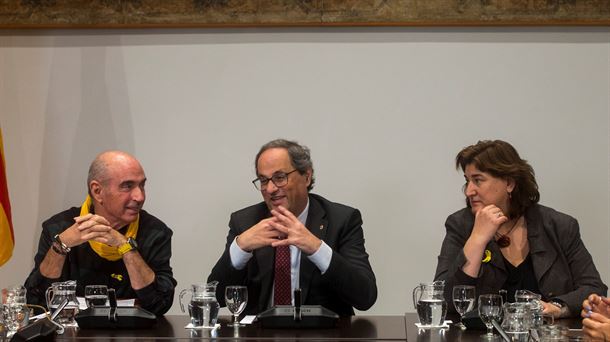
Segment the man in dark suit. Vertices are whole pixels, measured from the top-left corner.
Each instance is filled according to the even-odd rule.
[[[225,251],[214,267],[208,279],[218,281],[217,298],[224,307],[224,292],[227,285],[247,285],[250,298],[244,313],[256,314],[274,305],[289,305],[294,303],[294,290],[299,287],[302,292],[302,303],[306,305],[321,305],[343,316],[354,315],[354,309],[367,310],[375,303],[377,295],[376,281],[365,249],[361,215],[357,209],[331,202],[320,196],[309,193],[314,184],[313,166],[308,148],[295,142],[279,139],[265,144],[256,156],[255,162],[257,178],[253,182],[262,195],[264,202],[239,210],[231,215]]]

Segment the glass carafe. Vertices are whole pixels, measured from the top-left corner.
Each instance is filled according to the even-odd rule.
[[[57,318],[57,321],[64,326],[77,326],[75,319],[75,317],[79,310],[79,303],[76,294],[76,287],[77,283],[73,280],[68,281],[51,283],[53,284],[46,291],[46,295],[47,307],[51,312],[55,311],[60,304],[67,298],[68,303]]]
[[[501,325],[504,330],[511,338],[513,342],[529,342],[529,333],[533,323],[532,318],[531,307],[529,303],[521,302],[517,302],[515,303],[506,303],[504,306],[504,317]]]
[[[519,303],[526,303],[530,306],[530,310],[532,318],[532,324],[531,329],[537,329],[544,325],[545,318],[543,314],[543,307],[541,301],[541,295],[527,290],[517,290],[515,293],[515,301]],[[551,320],[553,319],[552,315],[548,316]],[[552,320],[550,323],[553,324]]]
[[[212,328],[216,325],[218,317],[220,306],[216,298],[216,287],[219,283],[217,281],[213,281],[206,284],[202,283],[192,284],[190,289],[184,289],[180,292],[179,299],[180,305],[182,312],[185,312],[183,298],[187,293],[191,293],[191,298],[188,304],[188,310],[192,326],[197,327]]]
[[[417,310],[420,322],[423,326],[443,326],[447,310],[447,304],[444,297],[444,281],[436,281],[429,283],[422,283],[413,290],[413,299],[414,305]]]

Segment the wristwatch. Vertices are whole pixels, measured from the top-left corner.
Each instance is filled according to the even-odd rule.
[[[134,250],[134,251],[138,249],[138,247],[137,243],[134,238],[129,237],[126,243],[122,244],[123,245],[118,246],[118,253],[122,256],[128,252]]]
[[[567,307],[566,303],[558,299],[553,298],[553,299],[550,300],[549,303],[550,304],[558,308],[563,312],[563,310],[567,309]]]

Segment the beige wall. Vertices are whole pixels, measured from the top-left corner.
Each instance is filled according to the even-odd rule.
[[[17,246],[12,260],[0,269],[0,286],[23,282],[32,266],[42,220],[70,206],[79,206],[85,195],[86,170],[95,153],[117,147],[139,156],[148,176],[146,208],[174,229],[172,262],[179,289],[205,279],[223,249],[229,213],[261,199],[250,183],[254,156],[260,144],[276,137],[294,138],[311,147],[317,175],[316,193],[362,209],[366,242],[381,294],[371,314],[397,314],[413,310],[410,295],[415,283],[432,279],[447,215],[462,207],[462,175],[453,169],[453,159],[458,149],[485,137],[510,140],[537,171],[543,203],[579,218],[581,233],[606,283],[610,278],[609,159],[610,34],[608,29],[559,28],[555,29],[322,29],[184,30],[0,31],[0,122],[3,132]],[[170,313],[179,311],[176,301]]]

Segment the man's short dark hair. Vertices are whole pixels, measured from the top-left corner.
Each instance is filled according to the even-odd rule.
[[[309,169],[312,172],[311,181],[308,187],[309,192],[313,187],[315,182],[314,171],[309,148],[303,145],[298,144],[296,141],[291,141],[284,139],[275,139],[263,145],[257,154],[255,160],[255,170],[258,175],[258,160],[261,154],[268,149],[277,148],[282,148],[287,150],[293,167],[301,174],[304,175]]]

